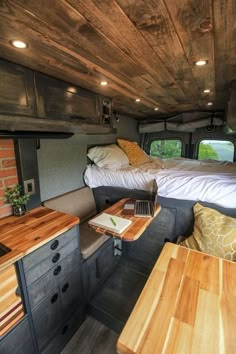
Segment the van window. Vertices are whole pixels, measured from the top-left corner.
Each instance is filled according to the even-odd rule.
[[[233,161],[234,157],[234,145],[232,142],[225,140],[203,140],[199,143],[198,148],[198,158],[199,160],[206,159],[213,159],[223,161]]]
[[[150,156],[154,156],[162,158],[166,158],[181,157],[182,149],[182,144],[181,140],[177,139],[161,139],[159,140],[155,140],[151,142],[150,149]]]

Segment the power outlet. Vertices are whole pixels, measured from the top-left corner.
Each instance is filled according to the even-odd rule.
[[[35,183],[34,179],[31,179],[24,181],[24,188],[25,194],[31,195],[35,194]]]

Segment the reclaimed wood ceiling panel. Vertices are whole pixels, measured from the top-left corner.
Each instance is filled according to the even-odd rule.
[[[113,98],[115,110],[128,113],[140,119],[149,116],[156,118],[164,114],[198,110],[225,110],[231,81],[236,78],[236,0],[85,0],[0,0],[0,57],[78,85]],[[25,40],[30,46],[23,51],[12,47],[9,41],[15,38]],[[194,66],[194,62],[200,59],[206,59],[209,63],[203,67]],[[100,83],[104,79],[110,84],[102,88]],[[212,89],[208,95],[202,92],[207,88]],[[212,107],[206,106],[209,101],[214,102]],[[141,102],[134,102],[137,97]],[[159,111],[153,111],[157,106]]]

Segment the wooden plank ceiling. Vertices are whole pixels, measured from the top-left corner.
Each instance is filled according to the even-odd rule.
[[[196,110],[225,110],[231,81],[236,78],[236,0],[86,0],[0,0],[0,57],[114,98],[114,110],[129,113],[140,119],[149,116],[156,118],[165,114]],[[29,43],[26,50],[13,48],[9,42],[14,39],[20,39]],[[209,63],[203,67],[198,67],[193,63],[200,59],[206,59]],[[105,88],[99,84],[104,79],[109,83]],[[202,91],[209,88],[211,92],[207,94]],[[212,102],[213,106],[208,106],[207,102]],[[137,97],[141,102],[134,102]],[[155,111],[156,106],[159,110]]]

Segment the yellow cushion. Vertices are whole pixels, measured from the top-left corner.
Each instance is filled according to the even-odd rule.
[[[182,242],[180,242],[180,245],[203,252],[233,261],[236,261],[236,219],[225,215],[213,209],[206,207],[204,207],[198,203],[194,207],[194,218],[195,218],[193,234]]]
[[[150,159],[148,155],[140,148],[138,144],[122,139],[117,139],[117,142],[120,147],[126,154],[129,160],[129,163],[133,166],[138,166],[149,161],[150,161]]]

